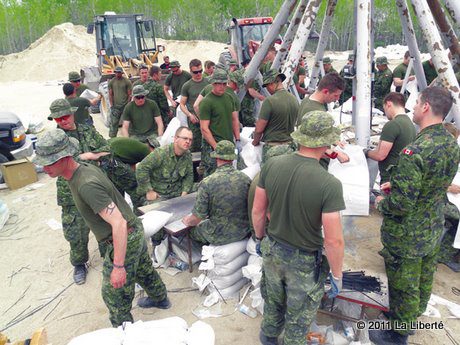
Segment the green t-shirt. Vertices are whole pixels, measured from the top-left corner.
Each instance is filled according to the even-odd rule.
[[[128,96],[128,92],[132,90],[132,84],[130,80],[123,76],[120,80],[115,77],[111,79],[108,85],[108,89],[113,91],[113,106],[122,106],[126,105],[129,101]]]
[[[76,107],[78,108],[74,114],[74,118],[76,123],[85,124],[87,124],[87,120],[91,117],[90,116],[88,109],[91,105],[91,104],[88,99],[80,97],[78,97],[70,98],[66,97],[67,101],[69,102],[72,107]]]
[[[263,101],[259,116],[259,119],[266,120],[267,124],[263,133],[263,142],[280,142],[293,140],[290,135],[294,130],[296,122],[299,108],[299,104],[294,96],[284,89],[280,89]]]
[[[76,89],[76,93],[77,97],[80,97],[83,92],[87,89],[89,89],[89,87],[88,86],[84,84],[80,84]]]
[[[186,71],[181,71],[183,72],[179,75],[175,75],[171,72],[167,77],[165,81],[165,85],[169,87],[173,94],[173,99],[177,99],[177,98],[181,93],[182,86],[189,80],[191,79],[191,74]]]
[[[399,160],[399,156],[401,152],[407,145],[415,140],[416,134],[415,128],[410,118],[406,114],[401,114],[385,124],[382,130],[380,140],[393,143],[393,145],[385,160],[378,162],[381,179],[381,183],[390,181],[390,171],[386,170],[391,166],[396,166]]]
[[[322,221],[322,214],[335,212],[345,209],[341,182],[322,168],[316,159],[305,157],[297,154],[285,155],[271,158],[262,168],[258,186],[265,189],[269,203],[270,221],[267,232],[269,236],[278,241],[308,251],[315,251],[321,248],[323,244],[323,238],[321,233]]]
[[[193,108],[193,105],[203,89],[209,84],[208,80],[204,77],[201,81],[197,82],[192,79],[188,80],[182,87],[181,92],[181,96],[186,97],[187,97],[187,100],[186,105],[188,110],[194,114],[195,112]]]
[[[134,225],[137,219],[124,198],[104,173],[97,167],[84,163],[80,163],[80,165],[74,173],[72,177],[68,182],[70,188],[76,205],[80,213],[88,226],[94,234],[98,242],[101,242],[112,238],[112,227],[98,214],[111,203],[114,202],[127,222],[129,227]]]
[[[228,140],[233,142],[232,119],[232,112],[236,110],[235,104],[232,98],[226,92],[222,96],[218,96],[211,92],[206,96],[203,99],[200,103],[199,108],[200,120],[210,120],[209,127],[214,138],[218,142],[222,140]]]
[[[149,135],[153,133],[157,133],[157,125],[155,121],[154,117],[158,117],[161,115],[158,106],[155,102],[145,98],[145,103],[141,106],[137,106],[134,101],[130,102],[125,108],[122,115],[122,121],[130,121],[129,131],[129,135],[138,135],[142,136]]]
[[[312,111],[327,111],[327,105],[314,100],[312,100],[309,98],[304,98],[301,103],[299,109],[297,120],[297,126],[299,126],[304,115]]]
[[[433,80],[438,76],[437,72],[434,66],[431,66],[429,60],[422,62],[422,65],[424,72],[427,84],[428,85],[430,85]]]
[[[241,105],[238,97],[235,93],[233,89],[227,86],[225,90],[225,94],[226,93],[233,99],[235,106],[235,110],[239,112],[241,109]],[[211,93],[212,89],[212,84],[209,84],[202,90],[200,94],[204,97]]]
[[[398,78],[402,80],[404,80],[408,66],[403,63],[401,63],[394,69],[393,74],[393,78]],[[401,86],[397,86],[395,89],[396,92],[400,92],[401,88]],[[410,74],[411,75],[415,74],[414,73],[413,69]]]
[[[136,164],[144,159],[150,152],[147,144],[141,142],[135,139],[123,137],[117,137],[107,140],[113,153],[125,163],[130,164]]]

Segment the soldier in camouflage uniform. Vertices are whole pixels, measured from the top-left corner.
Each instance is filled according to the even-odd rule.
[[[211,156],[217,160],[217,169],[214,173],[203,180],[198,189],[196,201],[191,215],[184,217],[183,222],[189,226],[194,226],[190,233],[191,238],[203,244],[223,245],[239,241],[249,236],[250,232],[249,222],[247,210],[247,197],[249,188],[251,181],[247,175],[233,168],[232,161],[236,159],[235,146],[231,141],[223,140],[217,144],[215,151]]]
[[[348,59],[346,66],[343,67],[339,74],[342,79],[344,80],[345,88],[340,98],[339,103],[342,104],[347,101],[351,96],[352,98],[353,88],[353,79],[350,75],[346,74],[346,70],[350,71],[353,67],[354,65],[355,55],[353,54],[349,54]]]
[[[340,130],[334,127],[334,121],[331,115],[323,111],[313,111],[302,119],[300,127],[290,135],[300,147],[297,153],[271,158],[262,168],[258,185],[256,189],[252,217],[256,237],[263,256],[263,275],[261,290],[265,302],[263,319],[259,339],[263,345],[278,345],[278,337],[284,329],[284,345],[305,345],[307,331],[316,314],[321,299],[324,293],[324,283],[330,267],[331,290],[328,295],[335,298],[342,286],[342,267],[344,251],[344,243],[339,211],[345,209],[341,182],[320,167],[319,159],[330,146],[339,140]],[[320,255],[324,244],[327,260]],[[271,214],[267,230],[265,230],[267,214]],[[324,233],[324,240],[322,234],[322,225]]]
[[[390,91],[391,86],[393,81],[393,75],[391,71],[388,67],[388,63],[387,58],[383,56],[376,59],[376,64],[377,70],[375,73],[375,78],[373,88],[374,106],[380,110],[384,112],[383,105],[383,100]]]
[[[78,143],[76,139],[68,136],[60,129],[55,129],[44,134],[37,142],[34,163],[44,166],[44,171],[51,177],[61,176],[68,181],[73,198],[78,209],[87,224],[91,229],[99,243],[104,243],[107,247],[103,264],[102,297],[109,311],[109,317],[113,327],[117,327],[128,321],[133,322],[133,318],[130,312],[135,292],[135,283],[139,284],[149,296],[138,299],[138,306],[145,308],[154,307],[164,309],[170,308],[171,304],[167,296],[166,288],[157,272],[153,269],[145,241],[142,223],[133,213],[123,197],[101,170],[92,165],[75,161],[72,156],[78,154]]]
[[[151,79],[147,86],[145,88],[150,92],[146,95],[148,99],[155,101],[160,109],[161,115],[165,129],[169,123],[172,117],[172,113],[169,108],[168,101],[164,93],[163,87],[160,83],[161,79],[161,69],[157,66],[152,66],[149,72]]]
[[[110,104],[110,116],[109,137],[113,138],[117,136],[120,119],[123,113],[125,107],[131,99],[132,88],[132,84],[130,80],[123,75],[123,69],[120,67],[116,67],[114,71],[115,75],[108,83],[109,98]]]
[[[392,322],[393,330],[381,331],[370,331],[370,339],[377,344],[397,343],[406,345],[411,322],[415,322],[426,309],[431,294],[433,279],[441,234],[443,230],[444,216],[442,212],[445,202],[447,190],[457,171],[460,158],[460,150],[455,140],[443,127],[442,122],[449,111],[453,102],[449,91],[440,87],[429,87],[420,93],[415,106],[413,120],[421,129],[415,140],[402,151],[398,164],[390,176],[391,192],[388,197],[376,197],[376,206],[383,216],[381,231],[381,237],[383,248],[380,253],[384,258],[389,288],[390,308],[389,317]],[[400,328],[406,326],[405,330]]]

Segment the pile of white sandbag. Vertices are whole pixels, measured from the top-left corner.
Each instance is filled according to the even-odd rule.
[[[242,146],[241,157],[247,167],[241,171],[252,179],[255,177],[260,170],[260,164],[262,160],[262,152],[263,142],[257,146],[252,146],[252,140],[251,136],[254,131],[255,127],[244,127],[240,135]]]
[[[138,321],[132,324],[128,323],[123,327],[104,329],[99,330],[81,335],[72,339],[68,345],[98,345],[102,344],[107,345],[136,345],[134,344],[153,345],[214,345],[215,341],[215,335],[212,327],[204,322],[200,321],[193,323],[191,327],[188,327],[187,322],[179,317],[172,317],[164,319],[144,322]]]
[[[247,266],[242,268],[242,273],[244,277],[248,278],[253,286],[253,289],[249,295],[252,301],[251,306],[262,314],[263,314],[264,302],[262,296],[261,297],[260,285],[262,274],[262,264],[263,260],[261,256],[257,255],[256,248],[256,243],[251,237],[247,243],[246,249],[249,255],[248,262]]]
[[[201,263],[198,269],[206,272],[197,277],[192,279],[193,284],[198,287],[201,292],[206,288],[209,294],[204,303],[205,306],[210,306],[218,302],[220,297],[227,298],[238,297],[239,290],[249,281],[243,277],[242,267],[246,265],[248,260],[249,254],[246,250],[248,240],[243,240],[238,242],[234,242],[226,245],[218,246],[203,246],[202,253]]]

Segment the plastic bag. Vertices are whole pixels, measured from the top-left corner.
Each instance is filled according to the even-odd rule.
[[[180,120],[176,117],[171,120],[166,129],[163,135],[160,139],[159,141],[161,146],[165,146],[169,144],[173,143],[174,139],[175,133],[177,130],[181,125],[181,124]]]
[[[164,227],[172,216],[172,213],[165,212],[161,211],[150,211],[140,217],[144,228],[144,235],[146,239],[147,239],[156,233],[162,228]]]
[[[244,162],[248,167],[256,165],[260,165],[260,164],[262,160],[262,149],[263,145],[261,144],[257,146],[252,145],[252,142],[249,142],[243,146],[241,153],[241,157],[243,158]]]

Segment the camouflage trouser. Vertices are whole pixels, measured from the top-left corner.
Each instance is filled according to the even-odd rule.
[[[254,99],[251,97],[244,97],[241,103],[241,109],[239,113],[239,120],[243,127],[255,127],[255,123],[256,121],[254,115],[255,108]]]
[[[261,284],[261,292],[265,302],[263,319],[261,327],[263,333],[269,337],[279,337],[284,327],[284,345],[305,345],[308,329],[315,316],[324,292],[324,285],[328,269],[327,261],[323,256],[323,264],[318,282],[315,282],[315,256],[310,254],[302,253],[297,250],[292,250],[266,237],[262,240],[263,266],[263,276]]]
[[[217,166],[216,159],[210,157],[211,152],[213,152],[212,148],[204,138],[202,141],[202,145],[201,164],[204,170],[204,172],[203,176],[206,177],[210,175],[216,170]]]
[[[428,255],[420,258],[404,258],[393,255],[384,247],[379,253],[384,259],[388,283],[390,307],[390,320],[398,322],[399,328],[406,322],[407,330],[396,330],[402,334],[407,334],[410,329],[410,322],[415,322],[417,318],[425,312],[431,294],[434,275],[439,247]]]
[[[291,142],[284,142],[282,143],[276,143],[278,144],[270,143],[265,143],[262,148],[262,164],[266,163],[267,157],[267,153],[272,147],[282,145],[287,145],[291,147],[292,151],[293,152],[297,150],[295,143]]]
[[[62,206],[61,215],[64,236],[70,245],[70,263],[75,266],[85,264],[88,260],[89,256],[88,249],[89,234],[90,230],[74,204],[70,206]]]
[[[164,300],[167,296],[167,292],[165,286],[157,272],[153,268],[152,263],[147,250],[147,245],[144,239],[144,234],[142,225],[136,225],[137,229],[132,233],[128,235],[128,239],[124,264],[126,272],[126,284],[121,288],[115,289],[110,282],[110,277],[113,267],[113,261],[114,249],[112,244],[107,245],[107,250],[104,258],[103,267],[102,297],[109,310],[109,317],[113,327],[117,327],[126,321],[133,322],[133,318],[130,312],[135,293],[135,282],[140,285],[151,299],[158,302]]]
[[[109,137],[111,138],[116,137],[118,132],[119,122],[125,106],[112,106],[111,109],[111,114],[109,132]]]
[[[193,140],[191,148],[190,146],[190,151],[193,152],[201,152],[202,146],[202,135],[199,122],[195,124],[190,121],[190,119],[187,119],[189,129],[192,131],[193,135]]]

